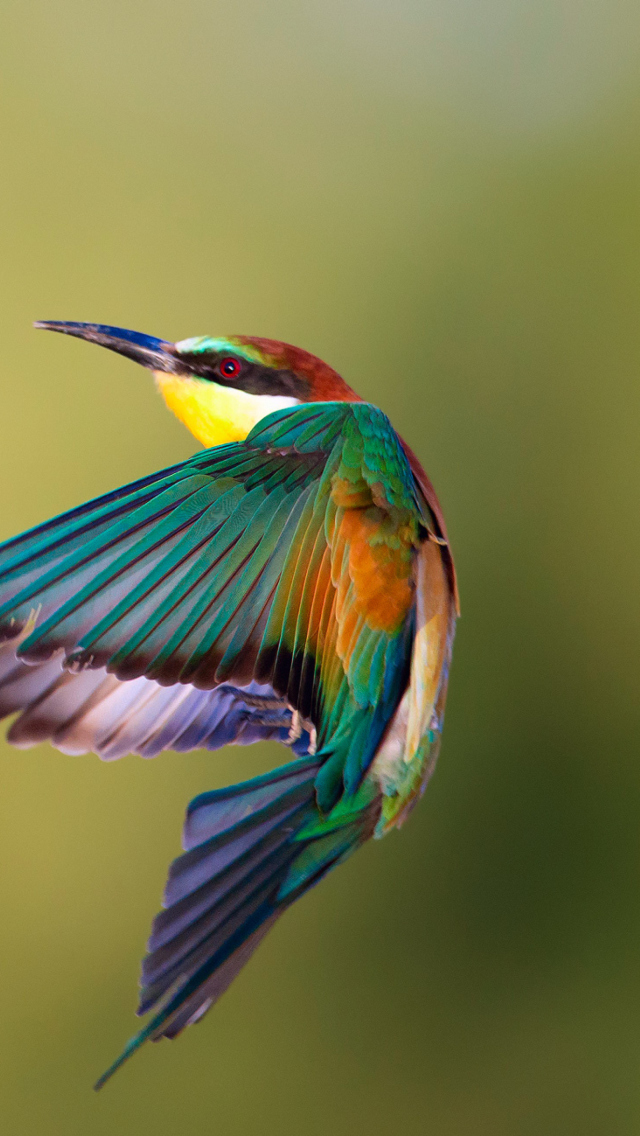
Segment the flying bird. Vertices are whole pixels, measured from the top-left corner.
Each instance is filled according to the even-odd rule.
[[[7,738],[21,748],[47,740],[65,754],[95,753],[105,760],[276,739],[290,749],[290,760],[270,773],[196,797],[186,809],[182,854],[170,867],[161,913],[154,920],[143,966],[138,1014],[152,1016],[97,1083],[99,1088],[146,1039],[173,1038],[212,1007],[284,910],[369,839],[401,825],[428,781],[438,754],[458,602],[453,563],[439,501],[418,460],[379,409],[363,401],[329,365],[300,349],[276,340],[243,336],[191,338],[175,343],[120,328],[87,323],[47,321],[35,325],[105,346],[150,370],[167,405],[204,446],[195,456],[82,505],[0,545],[0,717],[16,713]]]

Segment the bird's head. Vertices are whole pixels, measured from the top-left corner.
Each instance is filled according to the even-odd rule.
[[[191,338],[174,343],[116,327],[87,323],[51,321],[38,321],[35,326],[81,338],[108,348],[137,362],[153,372],[158,387],[167,405],[205,447],[244,439],[260,419],[275,410],[301,403],[320,401],[361,401],[334,370],[317,357],[281,341],[245,336]]]

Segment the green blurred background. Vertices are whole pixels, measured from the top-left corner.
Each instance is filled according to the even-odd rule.
[[[442,759],[427,796],[403,833],[368,847],[288,914],[214,1012],[177,1042],[146,1047],[97,1098],[89,1087],[132,1031],[138,965],[189,799],[199,791],[251,775],[279,758],[274,748],[126,759],[113,765],[39,749],[0,753],[0,1127],[7,1136],[323,1135],[604,1136],[640,1133],[640,765],[638,757],[640,306],[640,11],[635,0],[186,0],[181,3],[16,0],[1,7],[0,310],[1,355],[0,537],[10,535],[76,503],[190,454],[194,443],[162,407],[146,374],[109,353],[30,330],[33,318],[62,318],[118,324],[169,338],[235,331],[284,338],[324,356],[366,397],[381,405],[424,461],[440,493],[458,560],[462,606]]]

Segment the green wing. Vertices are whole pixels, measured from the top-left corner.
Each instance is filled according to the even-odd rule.
[[[200,691],[262,684],[301,716],[306,728],[317,732],[318,757],[323,761],[317,784],[320,807],[330,807],[343,790],[355,791],[408,682],[414,609],[412,567],[416,548],[434,523],[387,417],[368,404],[320,403],[274,413],[257,426],[244,442],[207,450],[181,464],[90,503],[0,546],[0,633],[32,673],[64,664],[66,682],[98,669],[120,684],[143,679],[160,688],[179,684]]]
[[[184,832],[185,853],[171,866],[163,911],[155,920],[143,969],[140,1013],[155,1013],[100,1081],[100,1085],[146,1038],[173,1037],[214,1004],[275,920],[291,903],[374,833],[400,821],[422,788],[437,751],[453,625],[450,585],[439,530],[393,430],[383,413],[365,404],[324,403],[278,412],[265,419],[244,442],[214,449],[81,507],[0,547],[0,715],[20,710],[9,737],[21,745],[47,737],[63,749],[114,758],[132,750],[150,757],[164,748],[185,749],[274,736],[291,744],[299,760],[246,783],[202,795],[189,805]],[[382,738],[402,699],[407,745],[399,751],[394,727]],[[362,781],[376,751],[384,760]]]

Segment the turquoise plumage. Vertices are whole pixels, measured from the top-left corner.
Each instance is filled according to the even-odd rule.
[[[141,363],[223,389],[223,375],[238,367],[232,378],[244,397],[260,380],[259,367],[274,381],[275,399],[291,404],[259,415],[247,436],[205,450],[186,461],[91,502],[0,546],[0,714],[18,711],[8,738],[19,746],[46,739],[74,754],[91,750],[108,760],[130,752],[152,756],[169,747],[178,750],[274,738],[289,746],[297,759],[253,781],[197,797],[187,809],[183,855],[171,866],[164,909],[155,921],[144,966],[139,1014],[154,1011],[149,1021],[99,1083],[147,1038],[174,1037],[218,998],[275,920],[301,894],[372,836],[400,823],[422,789],[438,752],[457,601],[451,559],[434,491],[383,413],[334,383],[334,399],[316,398],[328,381],[311,384],[318,361],[285,368],[273,345],[241,354],[235,340],[196,353],[135,333],[84,325],[53,325],[128,354],[137,351]],[[288,375],[305,384],[305,399],[277,397]],[[211,364],[214,380],[199,373]]]

